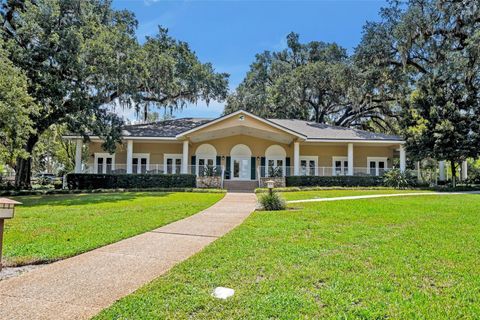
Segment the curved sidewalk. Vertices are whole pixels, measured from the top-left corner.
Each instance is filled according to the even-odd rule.
[[[295,200],[287,201],[287,203],[294,203],[315,202],[322,202],[335,201],[348,200],[365,199],[376,198],[389,197],[412,196],[438,195],[450,195],[473,194],[480,194],[480,191],[466,191],[464,192],[415,192],[409,193],[387,194],[366,195],[354,196],[335,197],[327,198],[321,198],[309,199]]]
[[[239,225],[256,208],[256,196],[252,193],[227,193],[224,198],[209,208],[197,214],[165,226],[71,258],[66,259],[6,280],[0,281],[0,319],[88,319],[121,298],[127,295],[166,272],[175,265],[200,251],[206,246]]]

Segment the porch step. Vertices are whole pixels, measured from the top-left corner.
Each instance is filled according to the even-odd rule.
[[[229,191],[246,191],[253,192],[256,187],[257,189],[258,185],[258,181],[240,181],[224,180],[224,188],[228,190]]]

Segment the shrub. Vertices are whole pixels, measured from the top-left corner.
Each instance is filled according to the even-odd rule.
[[[196,176],[191,174],[176,174],[172,175],[168,174],[67,174],[67,187],[70,189],[103,189],[132,188],[136,188],[140,189],[145,188],[194,188],[196,185]]]
[[[266,193],[261,196],[260,195],[260,200],[259,200],[261,205],[264,210],[272,211],[279,210],[283,210],[286,208],[286,204],[284,200],[278,193],[274,192],[270,193]]]
[[[402,172],[398,169],[392,169],[384,174],[383,179],[383,184],[388,187],[391,187],[399,189],[403,189],[411,187],[415,185],[415,178],[411,176],[412,175],[406,172]]]
[[[273,177],[271,178],[278,177],[283,177],[283,168],[279,166],[275,167],[270,167],[268,171],[269,177]]]
[[[383,186],[383,178],[376,176],[291,176],[286,178],[286,183],[287,187],[312,187],[316,186],[331,187],[362,187]]]

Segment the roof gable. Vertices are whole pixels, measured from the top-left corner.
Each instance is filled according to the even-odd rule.
[[[181,133],[177,135],[177,138],[182,138],[188,135],[207,131],[224,130],[233,126],[252,127],[257,129],[274,133],[286,133],[301,139],[305,139],[305,135],[265,119],[243,110],[240,110],[213,120],[190,130]]]

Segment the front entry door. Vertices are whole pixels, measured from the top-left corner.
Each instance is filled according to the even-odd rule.
[[[250,158],[234,157],[232,159],[231,165],[232,179],[241,180],[250,180],[251,178],[251,160]]]

